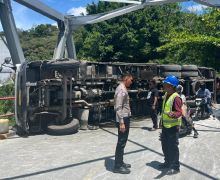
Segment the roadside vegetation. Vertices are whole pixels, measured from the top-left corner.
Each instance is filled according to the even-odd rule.
[[[12,100],[8,100],[4,101],[0,101],[0,115],[14,113],[14,101]],[[14,96],[14,86],[13,82],[9,83],[8,83],[3,86],[0,87],[0,97],[13,96]],[[15,126],[15,120],[13,116],[12,116],[8,118],[9,120],[9,125],[13,126],[14,124]],[[0,118],[0,119],[4,119],[2,118]]]

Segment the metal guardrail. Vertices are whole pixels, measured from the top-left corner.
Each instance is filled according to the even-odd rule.
[[[0,115],[0,118],[8,117],[16,115],[13,113],[8,114]]]
[[[0,97],[0,101],[11,100],[15,100],[15,97],[13,96],[9,96],[7,97]],[[16,115],[13,113],[7,113],[9,114],[0,115],[0,118],[8,117]]]
[[[15,97],[11,96],[7,97],[0,97],[0,100],[15,100]]]

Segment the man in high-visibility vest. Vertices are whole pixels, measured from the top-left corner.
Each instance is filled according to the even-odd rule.
[[[182,101],[176,90],[177,85],[178,87],[179,81],[175,76],[171,75],[168,75],[163,82],[163,86],[165,93],[163,101],[162,110],[162,129],[161,140],[162,148],[164,155],[165,162],[159,165],[159,169],[169,168],[167,172],[168,175],[176,174],[180,172],[179,155],[179,150],[178,146],[179,142],[179,128],[181,124],[182,108],[181,110],[182,105]]]

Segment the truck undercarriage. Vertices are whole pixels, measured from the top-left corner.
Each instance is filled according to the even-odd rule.
[[[121,79],[121,75],[128,72],[132,74],[134,78],[134,82],[129,90],[131,102],[132,117],[148,116],[147,101],[147,96],[149,89],[149,80],[155,79],[158,84],[158,90],[162,87],[161,83],[165,76],[172,74],[177,76],[184,87],[184,91],[189,101],[193,99],[200,82],[205,82],[209,88],[214,92],[215,71],[210,68],[204,68],[193,65],[168,65],[146,64],[119,63],[89,62],[80,61],[65,59],[53,61],[41,61],[26,63],[19,67],[17,71],[16,101],[17,111],[17,123],[20,128],[28,133],[38,133],[47,131],[49,126],[49,131],[61,131],[62,127],[67,129],[72,128],[72,131],[76,131],[79,127],[82,129],[87,129],[87,124],[90,127],[98,126],[102,123],[107,122],[114,121],[115,117],[114,108],[114,92]],[[71,123],[73,127],[65,126]],[[162,94],[162,88],[159,92]]]

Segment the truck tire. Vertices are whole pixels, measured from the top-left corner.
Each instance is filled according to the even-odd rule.
[[[182,73],[181,71],[181,75],[184,79],[184,77],[197,77],[198,75],[198,71],[183,71]]]
[[[198,67],[195,65],[182,65],[182,71],[198,71]]]
[[[47,133],[51,135],[66,135],[73,134],[77,132],[78,132],[79,126],[79,120],[77,119],[73,119],[69,124],[63,125],[48,125],[47,129]]]
[[[169,75],[173,75],[179,78],[181,78],[181,72],[169,71],[171,72],[163,72],[162,75],[163,76],[165,77]]]
[[[209,73],[209,78],[214,78],[214,71],[210,70]]]
[[[199,67],[198,69],[200,73],[200,75],[201,75],[206,78],[209,78],[209,68],[205,67]]]
[[[181,71],[181,66],[179,65],[174,65],[170,64],[172,65],[160,65],[160,69],[163,71]]]
[[[191,84],[192,86],[192,91],[195,95],[198,90],[200,85],[200,82],[198,81],[196,81]]]

